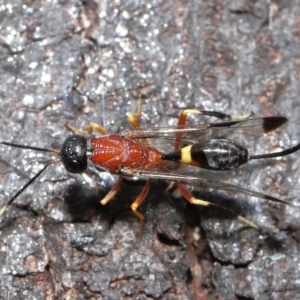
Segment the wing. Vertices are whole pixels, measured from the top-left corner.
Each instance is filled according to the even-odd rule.
[[[247,189],[242,188],[237,186],[221,182],[209,180],[202,178],[191,176],[177,174],[164,172],[143,170],[135,170],[124,168],[122,171],[122,175],[126,176],[130,176],[144,178],[148,178],[168,180],[184,184],[198,187],[203,188],[208,188],[227,191],[244,194],[280,203],[289,204],[289,203],[274,197],[258,192]]]
[[[174,141],[178,135],[182,135],[182,140],[181,144],[193,144],[198,143],[204,140],[213,139],[230,139],[240,143],[244,143],[262,136],[278,128],[287,122],[287,118],[279,116],[272,117],[254,118],[241,121],[234,121],[211,123],[198,124],[191,126],[165,127],[140,128],[134,129],[124,134],[125,136],[132,139],[162,139]],[[153,144],[151,140],[149,144]]]

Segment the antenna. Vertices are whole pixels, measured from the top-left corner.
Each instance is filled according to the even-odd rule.
[[[6,210],[21,193],[29,186],[47,169],[49,165],[60,162],[62,160],[58,159],[48,163],[36,174],[20,189],[17,192],[1,209],[0,212],[0,216],[3,215],[3,214]],[[17,148],[19,148],[37,151],[54,153],[58,155],[60,155],[60,150],[56,149],[49,149],[36,147],[24,145],[17,144],[3,141],[0,141],[0,144]]]

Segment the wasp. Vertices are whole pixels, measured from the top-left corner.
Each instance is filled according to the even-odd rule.
[[[222,182],[210,180],[196,176],[183,175],[173,171],[168,167],[173,163],[184,164],[193,167],[216,171],[230,171],[253,160],[274,158],[288,155],[300,150],[300,143],[293,147],[283,151],[258,155],[252,155],[248,149],[239,142],[239,138],[242,137],[247,140],[262,136],[278,128],[287,122],[287,118],[280,116],[276,116],[256,118],[249,118],[249,115],[241,116],[228,115],[220,112],[191,109],[184,110],[180,115],[177,126],[173,127],[163,127],[141,128],[137,120],[141,116],[140,105],[138,112],[128,117],[130,123],[135,129],[118,134],[109,134],[103,127],[93,122],[86,131],[80,130],[70,125],[67,127],[75,133],[67,137],[60,149],[47,149],[18,144],[4,141],[0,141],[2,145],[32,150],[48,152],[56,154],[58,158],[48,163],[20,189],[3,207],[0,211],[0,217],[19,195],[30,185],[52,164],[61,162],[69,173],[82,173],[86,171],[89,159],[97,169],[120,175],[116,183],[100,202],[104,206],[114,197],[119,190],[124,176],[131,177],[148,178],[147,182],[139,195],[132,203],[131,208],[135,215],[140,219],[141,231],[144,223],[144,216],[138,209],[148,193],[152,179],[162,179],[175,182],[183,197],[192,204],[207,206],[217,206],[232,213],[241,221],[252,227],[257,228],[255,224],[245,218],[236,214],[228,208],[210,202],[195,198],[185,185],[228,191],[245,194],[272,201],[289,204],[285,201],[259,192]],[[194,114],[219,118],[220,122],[186,125],[187,115]],[[102,136],[87,139],[85,135],[89,135],[96,131]],[[168,150],[160,150],[158,140],[168,146]]]

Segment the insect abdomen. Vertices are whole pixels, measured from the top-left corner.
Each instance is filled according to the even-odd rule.
[[[165,160],[177,161],[181,163],[192,165],[211,170],[216,170],[220,171],[227,170],[231,170],[240,166],[244,164],[249,161],[249,154],[248,150],[233,141],[224,139],[213,139],[205,142],[187,146],[181,149],[181,151],[176,152],[168,154],[162,156],[162,159]]]

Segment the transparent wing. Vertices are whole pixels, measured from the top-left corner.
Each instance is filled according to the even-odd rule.
[[[155,171],[141,170],[133,170],[126,168],[122,169],[122,174],[126,176],[131,176],[143,178],[148,178],[168,180],[184,184],[198,187],[203,188],[210,188],[214,189],[227,191],[244,194],[280,203],[289,204],[289,203],[274,197],[258,192],[252,190],[246,189],[233,185],[221,182],[209,180],[193,176],[183,175],[171,173]]]
[[[229,139],[234,140],[239,143],[244,143],[253,140],[266,134],[269,132],[274,130],[283,125],[288,120],[284,117],[276,116],[274,117],[268,117],[249,119],[241,121],[235,121],[212,123],[197,124],[192,126],[164,127],[139,128],[131,130],[124,135],[127,137],[133,139],[162,139],[175,141],[177,135],[181,135],[182,140],[181,144],[191,144],[198,143],[204,140],[213,139]],[[149,144],[153,144],[151,140]]]

